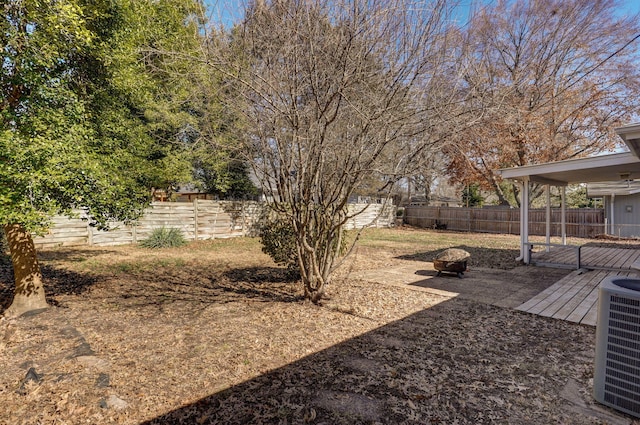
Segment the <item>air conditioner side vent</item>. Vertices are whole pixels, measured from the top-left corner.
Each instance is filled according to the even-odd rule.
[[[599,290],[598,313],[596,344],[596,357],[594,379],[594,398],[601,403],[634,416],[640,417],[640,279],[635,279],[619,276],[611,276],[606,278],[601,282]]]

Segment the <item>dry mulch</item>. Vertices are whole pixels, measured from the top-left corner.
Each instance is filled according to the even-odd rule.
[[[134,247],[63,249],[42,253],[49,297],[55,306],[42,313],[13,320],[0,319],[0,424],[214,424],[266,423],[271,424],[476,424],[480,423],[539,424],[631,423],[631,419],[594,404],[591,394],[595,329],[535,316],[474,301],[352,279],[351,271],[403,262],[402,257],[426,255],[437,248],[416,252],[365,247],[344,267],[322,307],[303,302],[299,284],[287,280],[285,271],[272,264],[251,239],[195,243],[185,249],[150,253]],[[6,266],[0,277],[0,294],[11,290]]]

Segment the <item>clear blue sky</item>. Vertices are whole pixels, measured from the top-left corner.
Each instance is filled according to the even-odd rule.
[[[205,3],[214,22],[221,23],[228,26],[242,18],[245,4],[246,6],[247,0],[205,0]],[[620,12],[621,15],[626,14],[633,14],[640,13],[640,0],[625,0],[621,2],[622,6]],[[470,5],[474,3],[479,4],[490,4],[494,0],[459,0],[460,18],[465,19],[468,15]]]

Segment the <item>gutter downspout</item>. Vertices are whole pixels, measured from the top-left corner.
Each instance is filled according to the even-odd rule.
[[[561,227],[562,245],[567,245],[566,222],[566,186],[562,186],[561,191]]]

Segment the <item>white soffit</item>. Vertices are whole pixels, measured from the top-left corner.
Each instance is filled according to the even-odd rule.
[[[536,165],[532,165],[496,170],[504,179],[527,180],[534,182],[559,186],[575,183],[581,183],[626,180],[640,178],[640,159],[634,154],[630,152],[605,155],[593,157],[560,161]]]
[[[635,155],[640,157],[640,123],[631,124],[616,128],[615,131],[622,139],[628,147]]]
[[[587,197],[598,197],[614,195],[620,196],[625,195],[630,195],[640,193],[640,181],[619,181],[615,182],[596,182],[587,184]]]

